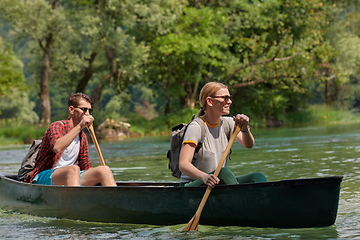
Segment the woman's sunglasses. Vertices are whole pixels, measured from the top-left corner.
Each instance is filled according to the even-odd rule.
[[[210,98],[220,98],[224,99],[224,102],[229,102],[227,101],[232,100],[232,96],[227,95],[225,96],[213,96]]]

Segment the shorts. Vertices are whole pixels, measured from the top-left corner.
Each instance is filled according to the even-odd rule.
[[[33,184],[48,185],[52,185],[52,175],[55,170],[56,169],[49,169],[41,172],[34,177]],[[80,172],[80,184],[82,181],[82,176],[85,171],[85,170],[81,171]]]

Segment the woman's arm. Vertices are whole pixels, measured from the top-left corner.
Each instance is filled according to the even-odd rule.
[[[182,148],[180,152],[179,167],[180,171],[186,175],[194,179],[196,179],[202,181],[207,185],[211,187],[213,187],[217,184],[218,184],[220,180],[212,174],[208,174],[198,169],[191,163],[192,161],[195,150],[196,144],[192,143],[186,143],[182,145]]]

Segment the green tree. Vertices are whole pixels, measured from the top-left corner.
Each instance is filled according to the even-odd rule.
[[[314,0],[300,1],[253,1],[249,2],[238,0],[232,1],[189,1],[189,5],[183,7],[182,12],[170,28],[170,32],[158,36],[150,43],[151,51],[149,69],[149,75],[155,79],[153,86],[162,87],[166,102],[165,113],[172,112],[171,108],[194,107],[200,85],[212,80],[226,83],[232,90],[235,96],[234,109],[243,109],[263,119],[264,123],[272,118],[279,119],[287,111],[297,110],[305,107],[303,99],[306,95],[306,86],[309,81],[321,81],[313,77],[317,63],[315,53],[322,53],[325,57],[334,53],[323,41],[323,34],[326,27],[326,11],[321,4]]]
[[[341,3],[336,1],[325,2],[324,6],[327,10],[327,21],[329,22],[329,26],[324,34],[324,40],[328,43],[328,48],[332,50],[334,54],[318,55],[319,63],[318,75],[322,78],[323,81],[317,90],[325,93],[323,98],[326,104],[330,106],[351,108],[351,103],[343,103],[350,99],[354,99],[353,94],[359,93],[357,81],[354,81],[360,73],[359,69],[360,51],[357,46],[360,43],[358,21],[360,19],[359,8],[360,4],[358,1],[342,1]]]
[[[11,95],[16,92],[25,90],[25,79],[22,71],[23,67],[23,63],[21,61],[15,54],[12,49],[12,45],[4,43],[3,39],[0,36],[0,96],[7,96]],[[0,109],[0,115],[1,113],[1,107]]]
[[[140,77],[142,73],[142,64],[147,58],[148,48],[141,42],[136,42],[133,36],[129,34],[127,29],[131,27],[125,15],[131,6],[131,1],[65,1],[63,6],[66,10],[67,18],[71,23],[73,32],[65,36],[62,40],[62,44],[59,51],[55,54],[57,65],[55,78],[64,83],[77,92],[81,92],[90,91],[95,108],[100,108],[102,94],[105,88],[109,86],[116,89],[120,92],[125,90],[127,86],[137,81]],[[62,78],[68,81],[61,80]]]
[[[173,26],[171,32],[165,35],[156,37],[150,44],[152,48],[149,67],[151,70],[150,74],[156,80],[154,86],[163,88],[165,100],[166,98],[165,114],[172,112],[171,99],[180,99],[180,105],[175,105],[174,108],[178,108],[187,107],[194,108],[200,84],[204,78],[211,78],[212,74],[211,69],[220,65],[220,61],[226,57],[221,50],[227,47],[228,42],[227,37],[222,30],[227,22],[224,12],[219,9],[202,8],[198,9],[190,7],[186,7]]]
[[[227,34],[231,37],[232,44],[229,50],[233,57],[227,66],[226,76],[222,80],[232,88],[236,96],[234,103],[234,109],[243,109],[262,120],[262,124],[274,125],[283,124],[283,115],[290,111],[298,111],[304,109],[307,95],[306,86],[308,81],[320,81],[313,77],[316,67],[316,56],[314,52],[323,47],[322,36],[323,30],[326,26],[325,16],[326,12],[316,1],[309,0],[307,1],[255,1],[251,2],[235,1],[230,2],[231,6],[228,8],[231,21],[226,29]]]
[[[72,91],[89,92],[98,110],[103,108],[111,114],[101,112],[100,116],[119,116],[120,112],[133,111],[140,113],[157,111],[168,114],[179,108],[196,107],[196,100],[201,86],[208,81],[219,81],[228,85],[234,97],[232,111],[240,111],[257,118],[262,125],[273,125],[284,124],[286,113],[304,110],[309,102],[325,101],[333,105],[350,92],[343,91],[353,82],[357,82],[359,51],[355,48],[359,42],[356,22],[358,18],[357,3],[350,0],[340,4],[315,0],[222,1],[168,0],[126,0],[122,1],[78,0],[21,0],[17,1],[3,0],[0,4],[0,11],[21,39],[29,39],[30,51],[34,53],[28,65],[34,79],[39,79],[41,119],[47,119],[44,109],[48,109],[44,99],[54,99],[59,100],[51,106],[59,109],[66,96]],[[48,92],[48,98],[42,94]]]
[[[19,38],[26,38],[36,42],[42,54],[41,58],[41,62],[38,66],[40,93],[39,91],[40,103],[40,125],[44,126],[49,124],[51,120],[51,110],[49,90],[49,83],[51,64],[51,55],[54,47],[62,31],[67,28],[68,23],[61,7],[57,8],[58,0],[44,1],[46,0],[31,0],[33,1],[23,0],[16,1],[8,0],[4,0],[0,2],[0,11],[5,19],[9,22]],[[34,52],[39,53],[39,51]]]
[[[35,106],[35,103],[29,99],[29,94],[25,91],[23,92],[15,92],[8,96],[0,96],[0,108],[1,110],[0,115],[0,119],[6,119],[12,121],[12,124],[20,126],[23,125],[29,126],[38,123],[40,117],[33,110]]]

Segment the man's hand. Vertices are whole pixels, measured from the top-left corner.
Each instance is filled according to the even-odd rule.
[[[80,124],[81,128],[82,129],[86,127],[88,127],[93,123],[94,119],[95,118],[91,115],[84,115],[82,119],[79,124]]]

